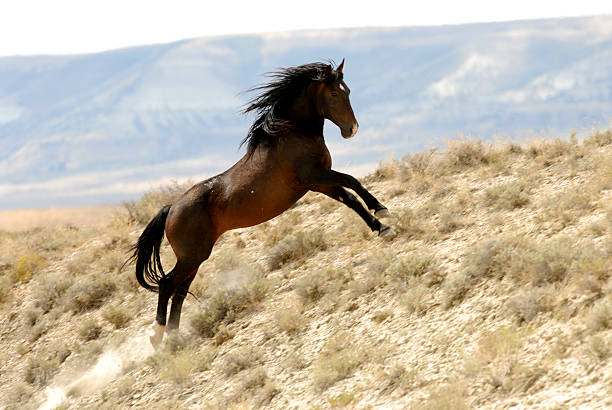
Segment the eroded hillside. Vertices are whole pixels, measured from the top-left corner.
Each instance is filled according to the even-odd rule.
[[[391,240],[378,239],[351,210],[320,195],[309,194],[293,208],[267,224],[224,234],[200,272],[185,303],[180,334],[168,337],[162,350],[153,352],[144,333],[154,318],[156,295],[137,287],[131,264],[120,270],[129,248],[156,210],[186,187],[172,186],[145,195],[138,203],[128,204],[129,216],[117,217],[104,229],[69,226],[0,234],[0,375],[0,408],[248,408],[257,407],[276,408],[609,408],[612,404],[612,132],[599,132],[579,143],[575,139],[489,145],[480,141],[451,141],[445,150],[415,154],[384,163],[362,182],[394,213],[387,221],[399,234]],[[172,253],[164,247],[165,266],[172,266]]]

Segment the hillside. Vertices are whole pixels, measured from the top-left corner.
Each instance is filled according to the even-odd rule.
[[[159,182],[209,176],[227,167],[241,156],[238,147],[254,118],[240,115],[240,107],[254,95],[242,92],[266,80],[261,74],[285,67],[323,60],[346,58],[345,78],[352,91],[351,100],[360,124],[359,143],[342,141],[335,127],[328,127],[327,134],[336,167],[365,175],[386,155],[426,150],[461,132],[489,138],[541,134],[560,136],[576,131],[579,138],[586,136],[592,128],[608,127],[612,108],[612,16],[587,17],[431,27],[410,27],[328,30],[199,38],[176,42],[81,55],[6,57],[0,60],[0,209],[108,204],[136,198]]]
[[[362,180],[395,216],[386,220],[399,232],[393,240],[384,240],[369,232],[356,214],[321,195],[309,194],[290,210],[267,224],[224,234],[209,261],[203,264],[185,303],[180,334],[168,337],[162,350],[153,353],[144,333],[154,318],[156,295],[137,287],[131,266],[120,269],[129,249],[152,214],[186,186],[172,185],[151,192],[128,206],[129,216],[119,216],[104,228],[69,226],[0,234],[0,408],[112,409],[117,408],[403,408],[426,409],[496,408],[610,408],[612,404],[612,133],[606,130],[579,141],[574,139],[492,144],[475,140],[452,141],[444,150],[432,150],[381,163],[377,171]],[[167,245],[163,254],[166,267],[173,263]]]

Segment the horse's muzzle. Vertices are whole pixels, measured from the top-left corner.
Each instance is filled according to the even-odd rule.
[[[342,137],[346,139],[352,138],[357,132],[359,125],[356,121],[349,130],[345,132],[345,130],[342,130]]]

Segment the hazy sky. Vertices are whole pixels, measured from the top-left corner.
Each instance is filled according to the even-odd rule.
[[[409,1],[370,0],[366,1],[314,0],[252,0],[248,1],[212,0],[7,0],[0,7],[0,55],[57,54],[92,52],[129,46],[167,42],[188,38],[213,35],[345,27],[434,25],[604,14],[612,14],[612,0],[590,0],[463,0],[459,1],[439,0]]]

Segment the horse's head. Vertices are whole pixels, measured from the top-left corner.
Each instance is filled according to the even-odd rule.
[[[356,134],[359,125],[355,117],[349,98],[350,90],[343,80],[343,74],[344,58],[335,71],[331,65],[327,66],[324,73],[324,79],[319,85],[317,92],[317,108],[320,114],[325,118],[330,120],[340,128],[341,134],[344,138],[351,138]]]

